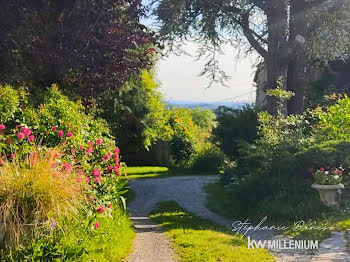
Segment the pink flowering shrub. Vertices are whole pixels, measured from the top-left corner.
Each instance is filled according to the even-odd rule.
[[[59,148],[62,154],[57,157],[57,163],[67,175],[72,174],[78,174],[77,182],[89,185],[89,195],[92,213],[88,219],[98,223],[98,217],[108,215],[112,210],[113,205],[122,203],[125,207],[125,202],[121,195],[125,193],[125,181],[120,179],[121,173],[120,151],[115,145],[114,139],[110,134],[107,124],[104,120],[96,117],[92,114],[87,114],[80,102],[74,102],[70,100],[59,91],[57,86],[53,85],[46,94],[41,104],[37,107],[30,105],[24,91],[19,91],[7,86],[0,86],[0,103],[7,101],[5,112],[0,113],[0,166],[6,161],[20,161],[27,158],[38,148],[45,150],[49,148]]]

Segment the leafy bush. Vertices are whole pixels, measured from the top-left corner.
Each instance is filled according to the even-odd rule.
[[[258,127],[257,114],[258,110],[252,106],[246,106],[241,109],[235,109],[227,107],[221,106],[215,111],[217,123],[217,127],[213,131],[213,140],[226,155],[230,157],[237,157],[239,149],[239,141],[245,141],[251,144],[257,137],[257,125]]]
[[[150,147],[158,140],[169,140],[172,134],[172,130],[168,123],[169,119],[169,112],[165,110],[161,94],[158,90],[158,85],[153,78],[153,76],[150,72],[144,71],[139,76],[129,80],[117,91],[109,90],[101,95],[101,99],[103,102],[100,107],[102,111],[100,115],[107,120],[113,134],[117,134],[116,141],[123,151],[129,151],[131,147],[135,147],[139,150]]]
[[[350,100],[346,95],[344,99],[339,100],[336,104],[331,106],[327,108],[326,112],[320,111],[319,114],[319,123],[317,132],[321,140],[350,140]]]
[[[214,146],[209,144],[199,151],[194,157],[192,168],[193,170],[203,172],[219,172],[221,169],[224,162],[224,156],[220,149]]]
[[[252,144],[244,143],[240,143],[239,157],[236,162],[236,167],[229,169],[230,173],[226,175],[222,181],[228,184],[231,197],[235,202],[235,212],[241,216],[253,216],[258,217],[267,215],[270,219],[277,220],[283,219],[288,220],[307,218],[312,215],[317,215],[323,208],[316,192],[310,188],[312,182],[311,175],[308,171],[310,166],[300,166],[297,157],[298,153],[309,146],[313,140],[307,128],[309,124],[302,115],[285,116],[283,112],[284,100],[290,97],[291,93],[281,90],[276,90],[270,94],[279,98],[279,107],[276,115],[271,115],[266,112],[261,112],[258,117],[259,123],[259,138]]]
[[[10,241],[18,243],[25,231],[26,225],[33,225],[33,229],[37,232],[40,228],[41,223],[57,221],[71,212],[77,212],[82,206],[85,199],[84,186],[77,181],[78,176],[66,167],[64,163],[59,163],[59,152],[55,150],[51,150],[42,155],[38,152],[33,153],[25,159],[23,163],[16,160],[3,162],[0,168],[0,220],[11,235]]]
[[[85,251],[79,247],[79,239],[75,247],[63,246],[59,243],[60,238],[55,238],[45,243],[41,240],[51,235],[38,235],[39,229],[43,231],[49,220],[62,224],[61,219],[68,216],[71,212],[75,212],[74,216],[79,219],[74,226],[83,227],[82,231],[86,230],[84,237],[91,237],[88,233],[95,234],[102,222],[111,223],[110,218],[113,213],[126,205],[125,200],[122,196],[126,191],[125,186],[126,181],[120,179],[122,167],[119,148],[115,147],[114,139],[110,134],[106,122],[92,114],[86,114],[80,102],[71,101],[58,90],[57,86],[53,85],[44,95],[38,108],[33,105],[25,92],[8,87],[0,86],[1,91],[8,89],[7,93],[1,93],[4,100],[15,103],[14,112],[7,114],[0,119],[0,182],[6,181],[0,185],[0,219],[9,225],[8,229],[12,237],[17,243],[13,249],[6,248],[4,255],[10,258],[12,251],[26,254],[24,261],[32,256],[48,261],[72,255],[81,256]],[[55,154],[50,159],[44,152],[52,152],[53,147],[58,148],[61,154]],[[34,234],[25,234],[28,223],[34,225]],[[15,95],[16,99],[11,100],[7,98]],[[37,248],[42,248],[42,252],[38,252]],[[90,201],[84,202],[85,197]],[[17,250],[22,246],[23,251]],[[82,202],[86,204],[82,209]]]
[[[174,134],[169,144],[170,148],[170,154],[171,160],[176,166],[189,167],[191,163],[192,157],[195,153],[197,144],[195,139],[197,135],[198,131],[198,126],[194,122],[191,115],[191,110],[175,108],[170,111],[170,117],[169,122]]]

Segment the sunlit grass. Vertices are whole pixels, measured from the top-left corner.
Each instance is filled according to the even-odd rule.
[[[268,253],[268,251],[261,249],[248,249],[246,239],[236,235],[224,228],[208,220],[199,217],[183,209],[176,202],[170,201],[160,203],[154,212],[152,212],[151,217],[154,221],[162,226],[164,226],[171,240],[180,260],[180,261],[193,262],[201,261],[210,262],[218,261],[243,262],[249,262],[274,261],[273,256]]]

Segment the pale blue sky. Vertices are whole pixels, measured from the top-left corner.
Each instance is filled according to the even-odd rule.
[[[166,100],[179,100],[198,101],[211,102],[224,100],[250,92],[251,93],[228,101],[241,101],[254,102],[255,96],[253,83],[254,73],[253,63],[254,56],[237,60],[235,51],[231,46],[224,48],[225,54],[219,57],[219,61],[223,70],[232,77],[227,82],[228,87],[224,87],[219,84],[214,84],[211,88],[207,88],[209,80],[204,77],[197,76],[203,68],[204,61],[195,61],[195,57],[190,57],[184,54],[179,56],[171,53],[168,57],[162,58],[157,64],[157,78],[161,83],[161,90]],[[186,51],[194,55],[196,54],[196,46],[193,42],[185,45]]]

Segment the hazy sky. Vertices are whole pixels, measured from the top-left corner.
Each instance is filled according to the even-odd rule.
[[[161,90],[166,100],[182,100],[193,101],[214,102],[229,99],[228,101],[244,101],[251,102],[255,101],[255,89],[253,85],[254,70],[251,59],[255,60],[254,57],[237,60],[235,50],[231,47],[227,47],[222,50],[226,53],[218,58],[222,69],[232,78],[226,83],[229,87],[223,87],[218,84],[214,84],[211,88],[207,89],[209,80],[204,77],[198,77],[204,66],[205,61],[195,61],[195,58],[185,55],[178,56],[174,54],[170,54],[159,61],[157,65],[157,78],[161,83]],[[194,43],[188,43],[185,47],[186,52],[195,56],[197,47]],[[155,29],[157,26],[153,18],[142,19],[142,23],[151,28]],[[143,0],[143,4],[147,5],[150,0]],[[250,94],[242,96],[240,95],[250,92]],[[229,98],[240,96],[234,99]]]
[[[225,55],[220,56],[219,60],[221,67],[231,78],[227,83],[228,87],[224,87],[219,84],[214,84],[212,88],[207,88],[209,81],[205,76],[197,76],[203,68],[204,60],[195,62],[195,58],[184,54],[179,56],[172,54],[160,60],[157,65],[157,78],[161,83],[161,90],[166,100],[182,100],[211,102],[224,100],[233,101],[254,101],[255,97],[253,82],[254,74],[254,69],[252,66],[252,61],[253,57],[249,58],[244,58],[237,60],[235,52],[231,46],[224,49]],[[186,51],[194,55],[196,54],[196,46],[193,42],[186,45]],[[241,95],[250,92],[251,93],[241,96]],[[236,96],[241,97],[229,99]]]

